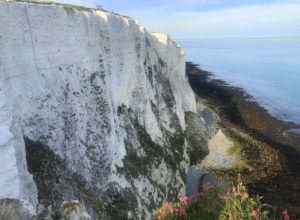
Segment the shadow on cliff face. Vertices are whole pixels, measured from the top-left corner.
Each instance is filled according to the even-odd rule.
[[[126,151],[126,155],[123,159],[124,167],[118,167],[118,173],[124,175],[131,185],[133,190],[139,190],[139,187],[143,186],[146,197],[140,200],[142,206],[147,207],[148,210],[155,210],[160,204],[156,201],[159,199],[162,201],[166,199],[173,201],[177,198],[180,190],[182,186],[178,186],[180,179],[185,180],[185,174],[184,169],[180,166],[179,161],[183,161],[184,134],[182,133],[181,129],[177,130],[173,135],[164,129],[163,132],[165,139],[165,144],[162,146],[154,142],[144,127],[139,124],[136,114],[129,108],[125,105],[123,105],[118,107],[118,116],[123,121],[123,125],[126,131],[126,137],[124,141]],[[167,175],[172,175],[171,179],[161,185],[160,178],[166,178],[163,176],[148,178],[154,175],[152,171],[157,170],[157,175],[164,175],[160,172],[164,171],[159,168],[164,164],[170,173]],[[139,183],[143,185],[137,186],[133,179],[143,178],[148,179],[150,184],[151,184],[147,190],[147,185],[144,185],[146,183]],[[152,103],[152,110],[157,113],[156,104]],[[146,214],[143,210],[141,214],[142,219],[146,218]],[[180,172],[178,177],[175,172]],[[167,187],[170,190],[166,190]]]
[[[118,184],[112,183],[102,191],[97,190],[92,186],[88,186],[80,176],[73,173],[68,169],[66,161],[63,160],[56,155],[46,146],[40,142],[33,141],[24,137],[26,149],[26,156],[29,172],[32,174],[38,189],[38,202],[46,207],[51,206],[53,210],[57,213],[64,201],[79,200],[86,208],[92,219],[110,219],[111,215],[120,219],[127,219],[127,210],[133,210],[136,206],[135,200],[130,189],[121,189]],[[125,202],[124,198],[128,198]]]

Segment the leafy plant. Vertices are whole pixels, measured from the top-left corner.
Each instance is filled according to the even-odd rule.
[[[238,177],[238,183],[230,188],[232,189],[224,194],[218,189],[213,186],[209,181],[203,185],[203,191],[189,197],[183,196],[180,197],[178,203],[165,203],[161,208],[157,210],[157,219],[160,220],[201,220],[259,220],[280,219],[289,220],[289,214],[285,209],[282,213],[282,216],[276,217],[273,209],[271,205],[261,203],[261,197],[257,196],[253,198],[250,197],[245,187]]]

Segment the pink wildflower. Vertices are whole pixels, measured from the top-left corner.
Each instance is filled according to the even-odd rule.
[[[255,220],[259,220],[259,213],[255,210],[253,211],[252,212],[252,216]]]
[[[188,197],[184,196],[181,196],[179,199],[179,201],[181,205],[185,205],[188,204]]]
[[[157,219],[160,220],[164,217],[165,217],[167,213],[166,214],[166,210],[164,208],[160,208],[162,209],[159,209],[157,215]]]
[[[205,196],[206,195],[202,192],[200,192],[196,194],[197,199],[199,199]]]
[[[197,201],[197,199],[196,195],[192,195],[192,196],[188,198],[187,203],[190,204],[191,204]]]
[[[282,211],[282,214],[284,218],[284,220],[289,220],[289,216],[287,210],[283,210],[285,211]]]
[[[208,182],[202,185],[203,189],[205,189],[206,190],[214,187],[212,183],[210,182]]]
[[[219,199],[222,200],[226,200],[226,195],[219,195]]]
[[[186,215],[186,211],[185,208],[180,207],[178,211],[178,215],[181,216],[185,216]]]
[[[234,197],[237,197],[238,194],[235,187],[232,188],[232,193]]]
[[[245,191],[242,195],[242,201],[248,198],[249,196]]]
[[[172,203],[171,202],[167,204],[167,208],[170,214],[173,214],[174,210],[174,207]]]

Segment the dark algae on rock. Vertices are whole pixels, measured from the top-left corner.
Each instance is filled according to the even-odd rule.
[[[245,93],[242,89],[230,86],[225,81],[214,79],[213,74],[199,68],[199,66],[188,62],[186,65],[186,71],[191,86],[201,102],[210,107],[219,115],[221,119],[218,124],[225,134],[238,144],[242,156],[246,164],[229,169],[224,169],[212,170],[219,178],[229,182],[234,182],[238,173],[242,175],[242,181],[245,183],[251,194],[263,196],[263,202],[272,204],[277,212],[286,209],[290,211],[292,217],[296,219],[300,219],[300,171],[299,142],[283,135],[285,131],[297,126],[291,123],[284,122],[272,116]]]

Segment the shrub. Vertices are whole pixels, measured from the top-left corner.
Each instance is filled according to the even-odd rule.
[[[180,197],[178,203],[165,203],[161,208],[157,210],[157,220],[194,220],[198,219],[205,220],[257,220],[280,219],[289,220],[288,212],[284,210],[281,217],[276,218],[272,207],[266,204],[261,204],[261,197],[257,196],[253,198],[250,197],[245,187],[238,178],[238,183],[234,186],[232,186],[231,190],[224,194],[220,190],[216,188],[209,182],[205,183],[203,186],[203,191],[189,197],[183,196]]]

